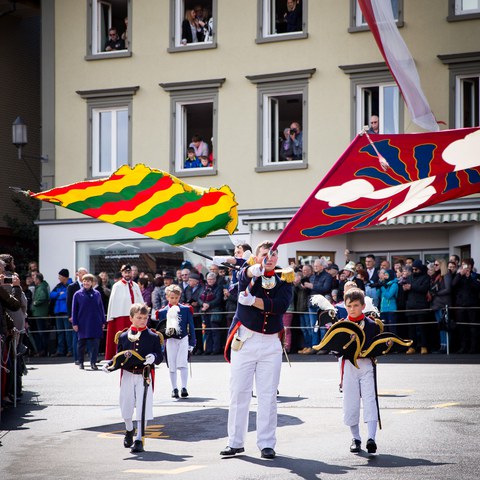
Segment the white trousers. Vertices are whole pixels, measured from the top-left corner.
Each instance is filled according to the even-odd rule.
[[[252,336],[247,339],[239,351],[231,350],[230,405],[228,419],[228,445],[233,448],[243,447],[248,427],[250,401],[252,396],[253,382],[254,376],[258,404],[256,421],[257,433],[257,445],[260,450],[264,448],[275,448],[276,442],[277,412],[277,391],[279,382],[282,360],[282,348],[278,334],[269,335],[253,332]],[[239,335],[243,338],[246,330],[242,325],[239,330]]]
[[[168,363],[169,372],[174,373],[177,369],[182,368],[188,369],[188,336],[186,336],[181,339],[171,338],[166,339],[166,348]]]
[[[133,419],[134,408],[135,410],[135,420],[141,420],[143,397],[144,392],[143,375],[139,374],[134,374],[123,369],[120,387],[120,407],[123,420],[124,419]],[[153,419],[153,409],[152,405],[153,401],[152,384],[150,383],[148,387],[146,403],[145,418],[147,420]]]
[[[371,360],[367,358],[359,358],[357,361],[359,369],[355,368],[349,360],[345,361],[343,381],[343,405],[344,421],[345,425],[350,426],[358,425],[360,418],[360,403],[363,402],[363,416],[364,422],[378,421],[378,415],[375,394],[374,376],[373,367]]]

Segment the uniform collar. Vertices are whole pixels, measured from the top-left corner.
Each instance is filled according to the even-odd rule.
[[[349,316],[347,318],[348,320],[354,322],[354,323],[358,323],[365,319],[365,315],[363,314],[358,317],[354,318]]]

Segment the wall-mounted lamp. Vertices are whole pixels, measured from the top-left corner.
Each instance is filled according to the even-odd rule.
[[[27,126],[22,118],[23,117],[18,116],[15,120],[12,125],[12,142],[16,147],[18,151],[18,159],[26,158],[39,159],[44,162],[48,161],[48,156],[36,156],[26,155],[22,153],[22,148],[28,143],[27,138]]]

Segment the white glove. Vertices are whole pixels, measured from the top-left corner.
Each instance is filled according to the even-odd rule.
[[[193,352],[194,347],[189,345],[188,347],[188,351],[189,353]]]
[[[238,303],[239,303],[246,306],[252,306],[255,301],[256,299],[257,298],[249,293],[246,295],[245,296],[245,292],[240,292],[240,293],[238,296]]]
[[[150,365],[154,363],[155,359],[155,355],[151,353],[150,353],[146,355],[144,365]]]
[[[255,264],[249,267],[249,270],[253,277],[259,277],[263,275],[264,271],[263,265],[259,264]]]
[[[110,373],[112,372],[108,369],[109,365],[110,364],[106,363],[102,366],[102,369],[101,370],[106,373]]]
[[[227,261],[228,257],[224,256],[214,256],[213,259],[213,264],[218,266],[222,266],[224,263],[228,263]]]
[[[248,261],[251,256],[252,256],[252,252],[250,250],[246,250],[246,252],[245,250],[242,256],[242,260],[243,258],[244,260]]]

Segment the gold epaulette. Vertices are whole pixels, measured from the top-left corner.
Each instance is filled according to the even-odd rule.
[[[294,268],[289,267],[284,269],[283,269],[281,273],[281,280],[287,283],[293,283],[295,278],[295,273],[293,269]]]
[[[252,254],[246,262],[247,265],[249,266],[253,266],[256,262],[256,260],[254,256]]]
[[[379,326],[380,330],[380,333],[383,333],[384,329],[384,325],[382,321],[383,320],[377,319],[379,318],[374,318],[375,323]]]
[[[122,330],[117,332],[115,335],[114,340],[115,344],[118,344],[119,342],[119,338],[121,334],[128,330],[128,328],[126,328]]]
[[[150,330],[154,333],[155,333],[159,336],[160,344],[163,345],[164,345],[164,337],[162,333],[158,331],[154,330],[156,329],[151,328]]]

